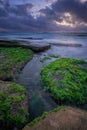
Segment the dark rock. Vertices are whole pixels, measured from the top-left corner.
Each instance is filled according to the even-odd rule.
[[[19,47],[20,45],[20,43],[18,41],[14,40],[0,40],[0,47]]]
[[[44,43],[40,44],[42,43],[32,43],[24,41],[20,41],[6,40],[0,40],[0,47],[21,47],[30,49],[36,52],[39,52],[44,51],[50,48],[52,46],[50,44]]]
[[[27,37],[28,38],[23,38],[25,39],[36,40],[43,40],[43,38],[39,38]]]
[[[24,44],[24,43],[20,45],[23,47],[28,48],[36,52],[39,52],[44,51],[50,48],[52,46],[49,44],[41,43],[43,44],[36,43],[32,43],[28,44],[30,43],[26,44]]]
[[[73,43],[67,44],[69,43],[53,43],[51,44],[57,46],[61,46],[74,47],[81,47],[82,45],[81,44]]]

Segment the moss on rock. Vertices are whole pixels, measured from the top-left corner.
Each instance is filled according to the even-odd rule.
[[[11,47],[13,48],[8,47],[10,48],[5,47],[1,47],[0,50],[0,80],[8,80],[6,81],[10,80],[9,81],[16,77],[20,70],[24,67],[25,63],[29,61],[32,57],[33,55],[31,54],[33,54],[31,50],[22,48],[21,47],[15,48]]]
[[[84,65],[86,65],[87,67],[87,62],[86,62],[83,60],[79,60],[67,58],[62,58],[60,59],[55,61],[51,63],[47,66],[42,69],[41,73],[42,79],[45,84],[47,89],[48,89],[55,100],[60,104],[65,103],[63,104],[68,103],[70,103],[78,105],[79,104],[83,104],[87,103],[87,70],[86,66],[84,69]]]
[[[9,129],[14,129],[15,127],[19,129],[18,130],[26,123],[28,118],[29,118],[28,109],[28,102],[26,94],[26,91],[24,87],[16,84],[12,82],[5,82],[7,81],[11,81],[15,79],[17,75],[27,62],[32,58],[33,54],[31,50],[29,49],[25,49],[21,47],[16,47],[18,48],[12,47],[0,47],[0,129],[6,130]],[[12,43],[7,42],[10,44]],[[1,81],[2,80],[4,81]]]
[[[5,126],[6,130],[7,128],[16,127],[20,128],[21,127],[27,122],[27,117],[26,115],[28,111],[27,103],[28,103],[26,95],[26,91],[24,87],[16,84],[12,82],[6,82],[0,81],[0,128],[2,128],[3,126],[3,130]]]

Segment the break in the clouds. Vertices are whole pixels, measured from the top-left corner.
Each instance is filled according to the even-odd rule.
[[[87,0],[31,0],[14,0],[0,0],[0,31],[87,31]]]

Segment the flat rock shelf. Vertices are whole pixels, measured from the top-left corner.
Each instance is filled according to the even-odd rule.
[[[35,52],[39,52],[44,51],[50,48],[52,46],[50,44],[46,43],[41,43],[43,44],[37,43],[32,43],[28,41],[29,42],[25,41],[17,40],[18,41],[14,40],[0,40],[0,47],[21,47],[25,48],[30,49]]]

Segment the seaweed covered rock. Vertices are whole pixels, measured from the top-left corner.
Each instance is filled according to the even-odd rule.
[[[59,104],[65,103],[67,104],[69,103],[78,105],[79,104],[86,104],[87,102],[87,62],[86,62],[83,60],[79,60],[67,58],[62,58],[60,59],[55,61],[51,63],[47,66],[42,69],[41,73],[42,79],[45,84],[49,92],[50,90],[51,95],[58,103]]]
[[[22,48],[20,47],[17,48],[11,47],[12,48],[8,47],[1,47],[0,50],[0,80],[4,80],[9,81],[15,78],[19,72],[24,66],[33,56],[33,54],[31,50],[29,49]]]
[[[28,117],[27,118],[28,112],[28,101],[26,95],[26,91],[24,87],[16,84],[12,82],[6,82],[0,81],[0,129],[2,130],[2,128],[6,130],[7,129],[11,129],[17,127],[15,128],[20,128],[24,126],[27,121]]]

